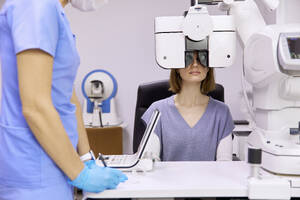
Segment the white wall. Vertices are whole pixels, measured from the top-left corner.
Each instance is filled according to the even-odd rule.
[[[298,0],[281,0],[280,3],[280,5],[277,14],[277,21],[279,24],[288,23],[299,23],[300,21],[300,14],[299,10],[300,6],[300,1]]]

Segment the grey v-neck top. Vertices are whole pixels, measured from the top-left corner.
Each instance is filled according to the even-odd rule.
[[[142,117],[142,118],[145,123],[149,122],[152,113],[156,108],[161,112],[161,116],[155,131],[159,138],[161,143],[161,154],[160,156],[162,161],[212,161],[216,160],[216,154],[218,145],[220,141],[231,133],[234,128],[233,120],[229,109],[227,105],[210,97],[206,110],[198,122],[191,128],[187,123],[179,112],[175,105],[174,97],[175,95],[170,97],[153,103],[147,110]]]

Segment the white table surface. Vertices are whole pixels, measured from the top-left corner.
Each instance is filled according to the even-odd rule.
[[[247,197],[247,178],[250,173],[250,168],[248,164],[242,161],[227,162],[222,162],[157,162],[153,171],[144,173],[140,172],[130,173],[126,173],[129,179],[124,183],[120,183],[116,190],[107,190],[101,193],[84,193],[84,199],[87,198],[159,198],[182,197]]]

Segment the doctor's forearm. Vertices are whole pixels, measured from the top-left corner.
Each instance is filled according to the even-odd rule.
[[[79,140],[78,141],[78,145],[77,147],[79,155],[82,155],[87,153],[90,149],[90,147],[88,139],[87,134],[83,121],[82,115],[82,111],[80,103],[76,95],[75,91],[73,91],[71,102],[76,105],[76,109],[77,127]]]
[[[17,53],[18,76],[20,95],[22,106],[22,112],[30,128],[38,142],[56,164],[71,180],[75,179],[84,167],[65,130],[59,114],[53,105],[51,92],[52,88],[53,57],[45,52],[38,49],[31,49],[29,50],[23,51],[18,54]]]
[[[71,180],[75,179],[83,168],[84,168],[84,164],[81,162],[77,153],[73,147],[67,134],[64,129],[59,116],[57,112],[53,106],[50,106],[52,102],[41,101],[35,105],[31,107],[23,107],[23,113],[27,122],[39,143],[47,153],[53,160],[61,169]]]

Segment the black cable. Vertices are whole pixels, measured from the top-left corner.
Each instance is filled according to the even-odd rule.
[[[101,112],[101,108],[99,108],[99,115],[100,127],[103,127],[102,117]]]

